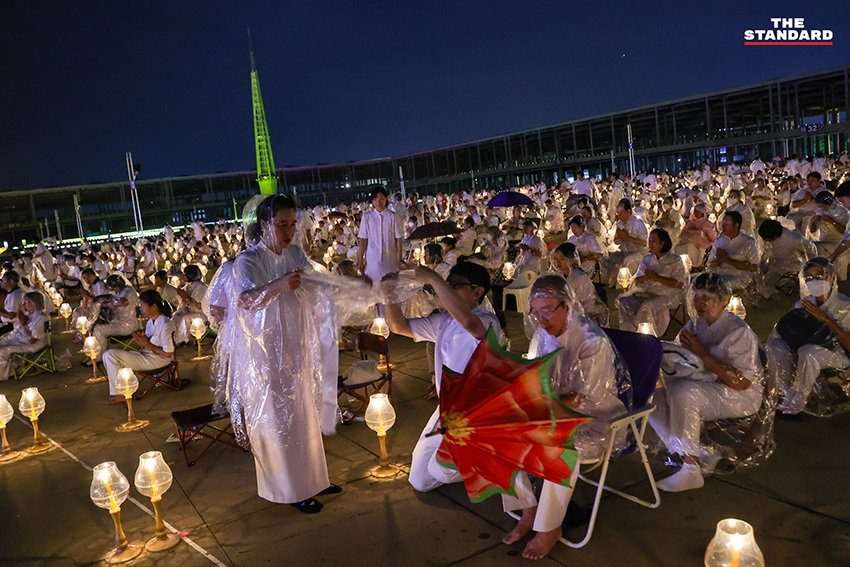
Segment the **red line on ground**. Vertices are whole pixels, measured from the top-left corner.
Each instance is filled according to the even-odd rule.
[[[788,41],[784,42],[780,41],[773,41],[771,42],[744,42],[744,45],[833,45],[833,42],[805,42],[795,41],[797,42]]]

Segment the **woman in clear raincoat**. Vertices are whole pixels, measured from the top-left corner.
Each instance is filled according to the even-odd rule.
[[[621,330],[636,332],[639,323],[646,322],[652,324],[656,335],[660,336],[665,333],[670,321],[670,309],[674,308],[682,302],[686,278],[685,269],[681,257],[672,252],[672,241],[665,229],[657,228],[651,231],[648,241],[650,253],[643,258],[634,279],[632,290],[618,298],[620,325]]]
[[[689,310],[692,316],[678,336],[678,342],[700,359],[703,370],[683,377],[664,376],[662,388],[657,389],[653,399],[657,409],[649,416],[650,423],[669,451],[681,455],[685,461],[680,471],[658,482],[658,488],[670,492],[676,492],[703,487],[704,482],[700,462],[700,432],[703,421],[752,415],[760,408],[763,395],[763,366],[760,359],[758,338],[744,321],[726,309],[732,294],[731,284],[723,276],[712,273],[701,273],[692,284],[692,305],[689,297]]]
[[[554,250],[551,258],[555,269],[565,278],[577,301],[582,307],[585,315],[601,327],[609,326],[609,311],[607,305],[601,301],[589,276],[579,267],[580,257],[576,246],[571,242],[564,242]]]
[[[576,429],[574,440],[579,458],[574,470],[578,471],[580,463],[598,458],[604,451],[611,419],[631,409],[631,379],[617,351],[605,333],[594,323],[585,317],[566,280],[559,275],[546,275],[537,279],[532,286],[529,303],[530,313],[540,324],[531,341],[528,358],[535,358],[560,349],[550,369],[550,381],[566,406],[580,413],[595,418]],[[516,481],[516,497],[503,495],[503,506],[506,511],[523,509],[522,518],[516,527],[503,538],[504,543],[513,544],[533,529],[537,534],[526,546],[522,557],[538,560],[549,553],[561,536],[561,527],[577,478],[567,487],[544,481],[538,504],[527,475],[518,475]],[[620,430],[614,445],[618,451],[626,447],[626,430]]]
[[[795,304],[795,309],[805,311],[801,318],[813,319],[827,329],[812,331],[804,328],[804,321],[797,324],[782,325],[782,319],[775,327],[767,346],[769,365],[772,377],[780,385],[782,400],[777,408],[784,413],[797,414],[803,410],[822,370],[827,368],[841,370],[850,369],[850,358],[846,355],[850,347],[850,298],[838,292],[835,268],[825,257],[815,257],[804,265],[800,273],[800,290],[801,300]]]
[[[234,263],[234,343],[231,347],[232,384],[228,389],[228,405],[237,435],[247,435],[255,458],[259,496],[272,502],[289,503],[306,513],[318,512],[323,505],[312,497],[323,493],[340,491],[329,482],[323,444],[320,411],[316,388],[310,375],[310,355],[305,348],[308,322],[296,291],[302,286],[302,273],[310,266],[304,252],[292,243],[297,224],[295,203],[287,196],[277,195],[264,199],[256,212],[262,232],[262,240],[238,256]],[[334,334],[335,321],[330,321],[330,335]]]

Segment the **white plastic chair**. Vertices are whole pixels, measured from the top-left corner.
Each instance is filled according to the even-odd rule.
[[[511,284],[505,287],[503,291],[501,311],[505,311],[507,295],[514,296],[518,312],[522,312],[529,298],[532,284],[536,277],[536,273],[531,270],[526,270],[513,279]]]

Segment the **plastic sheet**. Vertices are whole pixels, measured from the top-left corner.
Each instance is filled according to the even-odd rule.
[[[696,336],[711,356],[723,363],[731,374],[749,380],[750,386],[743,390],[737,390],[723,383],[711,369],[695,362],[696,355],[682,345],[680,333],[678,350],[665,345],[665,360],[663,364],[662,387],[657,389],[653,399],[657,409],[649,417],[650,423],[671,455],[699,457],[704,474],[711,473],[721,461],[726,471],[757,463],[767,458],[773,451],[773,415],[775,400],[764,386],[764,357],[757,337],[741,319],[725,309],[731,297],[731,287],[726,279],[716,274],[704,273],[695,278],[688,292],[688,307],[693,316],[682,329]],[[694,309],[695,290],[711,297],[700,317]],[[713,317],[713,309],[721,309],[719,316],[710,326],[706,318]],[[711,432],[717,433],[714,437],[706,435]]]
[[[771,333],[767,346],[771,379],[779,386],[782,398],[779,409],[785,413],[795,414],[803,412],[818,416],[829,416],[850,411],[850,358],[833,331],[822,321],[802,307],[804,301],[818,305],[819,309],[845,330],[850,330],[850,299],[838,292],[835,270],[825,257],[816,257],[806,263],[799,274],[800,292],[801,299],[792,310],[779,320]],[[806,275],[822,278],[806,282]],[[820,304],[815,296],[826,298]]]
[[[651,253],[644,257],[634,278],[634,282],[629,292],[618,298],[620,329],[630,331],[636,331],[639,324],[644,322],[651,323],[658,337],[664,334],[670,322],[669,310],[680,304],[683,299],[686,276],[682,258],[669,250],[658,259]],[[659,276],[673,279],[682,284],[681,288],[671,287],[651,279],[638,283],[637,280],[645,276],[646,270],[652,270]]]
[[[632,399],[631,380],[619,354],[602,329],[581,314],[565,280],[561,276],[548,275],[537,279],[533,285],[530,300],[541,299],[554,299],[566,307],[566,320],[559,335],[553,336],[542,326],[536,330],[529,347],[528,357],[535,358],[560,349],[550,371],[550,379],[555,389],[569,407],[594,419],[580,427],[576,432],[576,447],[582,460],[590,460],[600,455],[604,450],[609,428],[608,420],[631,409]],[[626,445],[626,431],[622,430],[615,441],[615,450],[623,450]],[[552,315],[546,321],[556,321],[558,307],[552,306]]]
[[[214,398],[214,413],[220,413],[226,408],[227,386],[227,381],[230,370],[230,350],[234,344],[234,311],[229,298],[233,293],[233,259],[222,264],[211,280],[203,301],[203,310],[212,329],[218,334],[213,346],[214,352],[210,368],[210,377]]]

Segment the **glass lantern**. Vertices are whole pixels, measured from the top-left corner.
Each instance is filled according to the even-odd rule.
[[[133,401],[133,394],[138,390],[139,382],[133,369],[127,367],[123,367],[118,370],[115,381],[116,390],[124,397],[128,407],[128,419],[126,423],[120,425],[115,429],[118,431],[129,431],[143,428],[150,423],[146,420],[138,420],[135,416],[132,403]]]
[[[746,522],[735,519],[724,519],[718,523],[715,535],[709,544],[705,554],[704,563],[706,567],[764,567],[764,559],[761,551],[755,541],[752,526]]]
[[[107,378],[98,374],[96,358],[99,354],[101,349],[99,344],[94,336],[87,336],[83,344],[82,353],[90,358],[92,363],[93,373],[92,377],[84,382],[90,384],[94,383],[98,383],[106,380]]]
[[[740,297],[733,296],[728,304],[727,309],[744,321],[746,317],[746,309]]]
[[[63,302],[59,308],[59,315],[65,319],[65,333],[70,332],[69,325],[69,318],[72,314],[72,309],[68,303]]]
[[[632,275],[628,267],[623,267],[619,269],[617,279],[617,283],[622,287],[624,291],[628,288],[629,284],[631,283]]]
[[[390,333],[390,330],[384,318],[380,317],[376,317],[370,329],[370,334],[380,335],[384,337],[385,339],[389,337]]]
[[[386,448],[386,433],[394,425],[396,418],[396,413],[390,402],[387,394],[381,393],[371,394],[369,404],[365,413],[365,420],[368,427],[377,433],[380,444],[380,465],[370,471],[372,476],[378,478],[386,478],[394,476],[399,473],[400,469],[390,464]]]
[[[76,325],[77,331],[83,336],[87,335],[88,329],[88,318],[85,316],[80,316],[77,318]]]
[[[162,496],[171,486],[173,478],[172,472],[163,459],[161,452],[157,451],[151,451],[143,454],[139,457],[139,463],[134,480],[137,490],[143,495],[150,498],[155,511],[155,536],[145,544],[145,549],[151,552],[163,551],[177,545],[181,539],[173,533],[168,533],[162,520],[160,508]]]
[[[12,406],[8,401],[5,395],[0,394],[0,463],[10,462],[18,459],[22,457],[24,453],[18,452],[13,452],[7,440],[6,433],[6,425],[12,418],[14,414],[14,410]]]
[[[189,330],[190,334],[196,338],[198,350],[198,355],[192,359],[195,360],[205,360],[211,357],[203,355],[201,347],[201,340],[206,333],[207,329],[204,321],[201,317],[196,317],[191,322]]]
[[[114,462],[108,461],[95,466],[93,470],[93,478],[90,490],[90,497],[94,504],[109,511],[113,519],[116,533],[115,540],[115,548],[109,552],[105,559],[108,564],[116,564],[125,562],[135,558],[141,553],[141,547],[137,545],[130,545],[122,529],[120,517],[120,506],[128,498],[130,485],[127,479],[118,469]]]
[[[653,324],[649,322],[640,322],[637,327],[637,332],[642,334],[655,336],[656,332]]]

